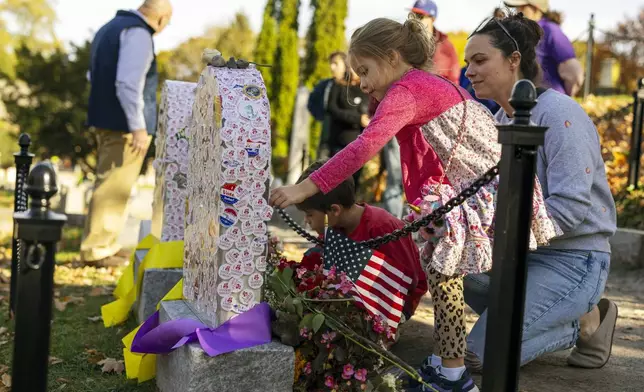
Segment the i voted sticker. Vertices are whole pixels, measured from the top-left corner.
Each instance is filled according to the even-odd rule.
[[[250,159],[252,166],[257,169],[263,169],[267,167],[268,161],[266,158],[261,155],[258,155],[251,158]]]
[[[230,271],[230,275],[234,277],[240,277],[244,274],[243,273],[242,263],[238,262],[232,265],[231,266]]]
[[[250,310],[249,306],[244,304],[238,303],[236,302],[233,306],[233,307],[232,311],[236,313],[237,314],[242,314],[249,310]]]
[[[257,235],[255,236],[260,236],[266,234],[267,227],[265,223],[263,222],[255,222],[253,226],[253,234]]]
[[[251,177],[248,169],[244,167],[238,167],[236,170],[236,179],[240,181],[244,181]]]
[[[242,273],[247,276],[251,274],[255,271],[255,266],[252,258],[251,258],[243,262],[242,263]]]
[[[252,140],[247,140],[245,147],[246,150],[249,157],[254,157],[260,155],[260,148],[261,150],[264,144],[265,143],[250,141]]]
[[[227,280],[231,278],[231,264],[224,264],[220,266],[218,273],[221,278],[225,280]]]
[[[230,295],[223,297],[221,301],[221,308],[225,311],[232,311],[235,304],[234,298]]]
[[[268,205],[268,204],[264,198],[262,197],[256,197],[252,199],[251,203],[251,207],[256,210],[262,210],[264,207]]]
[[[237,260],[243,263],[250,261],[252,262],[253,257],[252,253],[248,247],[245,247],[239,251],[239,256],[238,254]]]
[[[233,146],[236,148],[246,148],[247,144],[247,139],[243,134],[239,133],[237,133],[233,141]]]
[[[262,137],[262,135],[261,130],[255,127],[249,131],[249,139],[255,141],[261,141]]]
[[[254,230],[254,225],[252,221],[243,221],[241,225],[242,233],[249,236],[253,234]]]
[[[229,205],[234,205],[238,202],[240,198],[237,194],[237,188],[240,187],[236,184],[231,183],[227,183],[220,189],[220,194],[221,200],[225,203]]]
[[[246,206],[246,207],[240,209],[239,212],[238,216],[240,221],[244,222],[250,220],[252,216],[253,212],[253,210],[250,206]]]
[[[254,300],[255,296],[254,292],[250,290],[247,289],[243,289],[239,295],[239,302],[242,304],[248,305]]]
[[[225,142],[230,142],[233,140],[234,134],[235,132],[233,128],[229,127],[225,127],[221,129],[220,134],[220,138]]]
[[[233,242],[237,242],[240,238],[242,234],[241,230],[240,228],[235,226],[236,227],[232,227],[225,232],[225,236]]]
[[[266,189],[266,187],[264,183],[259,181],[254,181],[251,188],[251,191],[253,195],[258,196],[263,195]]]
[[[233,242],[227,235],[223,235],[218,238],[218,245],[219,249],[226,251],[231,249],[234,243]]]
[[[270,221],[272,218],[274,212],[273,208],[267,205],[260,210],[259,214],[260,218],[264,221]]]
[[[255,237],[252,242],[251,245],[251,252],[256,256],[263,255],[265,251],[267,243],[265,236],[263,237]]]
[[[233,183],[238,180],[237,179],[237,169],[233,168],[226,168],[222,173],[222,177],[225,183]]]
[[[232,279],[231,277],[230,284],[232,293],[240,293],[243,289],[244,288],[242,279],[241,278],[237,278],[233,277]]]
[[[220,222],[223,226],[228,227],[230,227],[234,225],[237,221],[237,215],[236,211],[232,208],[226,208],[221,212],[220,217]]]
[[[255,103],[243,100],[239,102],[237,107],[239,115],[243,118],[247,120],[252,121],[258,118],[260,114],[259,106]]]
[[[269,174],[268,170],[264,169],[257,169],[252,172],[252,179],[256,181],[259,181],[264,182],[268,179],[269,175]]]
[[[238,248],[246,248],[250,247],[251,243],[251,237],[248,235],[241,235],[239,241],[238,239],[237,244]]]
[[[243,184],[236,186],[235,192],[235,196],[240,200],[245,198],[252,193],[248,186],[246,186]]]
[[[225,258],[226,262],[230,264],[234,264],[239,261],[240,253],[242,253],[238,250],[236,249],[232,249],[227,252],[226,253]]]
[[[217,287],[217,293],[221,296],[228,296],[233,293],[232,292],[232,288],[230,282],[231,281],[224,281],[220,283],[219,283]]]
[[[261,273],[255,272],[248,277],[248,285],[253,289],[260,289],[263,284],[264,279]]]
[[[250,203],[250,201],[248,197],[242,197],[244,198],[240,198],[240,199],[235,205],[236,208],[239,209],[246,207],[248,207]]]
[[[255,265],[256,269],[260,272],[265,272],[267,268],[267,264],[266,257],[264,256],[258,256],[255,261]]]

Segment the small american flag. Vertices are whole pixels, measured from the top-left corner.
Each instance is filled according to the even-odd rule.
[[[344,272],[354,285],[351,293],[356,301],[362,304],[371,316],[380,316],[394,331],[398,328],[412,279],[399,269],[389,262],[383,254],[361,245],[328,227],[325,235],[324,258],[324,268],[327,272],[335,264],[337,273]]]

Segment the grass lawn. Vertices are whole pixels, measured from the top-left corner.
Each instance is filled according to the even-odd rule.
[[[103,373],[100,361],[107,358],[123,360],[121,339],[137,326],[133,319],[124,325],[107,329],[103,325],[100,316],[100,307],[112,300],[111,293],[121,273],[120,269],[97,269],[78,265],[78,249],[82,230],[77,228],[64,229],[64,238],[59,244],[59,250],[55,275],[55,304],[52,324],[48,391],[85,392],[91,391],[104,392],[152,392],[157,390],[154,380],[140,385],[134,380],[127,380],[124,373]],[[10,238],[0,239],[0,257],[0,376],[11,374],[10,368],[13,354],[13,327],[8,315],[9,276],[10,272]],[[0,392],[10,390],[0,381]]]

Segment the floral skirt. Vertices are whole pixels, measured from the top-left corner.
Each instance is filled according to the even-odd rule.
[[[494,237],[494,227],[499,177],[497,176],[491,183],[483,187],[474,195],[447,214],[438,224],[432,223],[428,226],[431,234],[421,253],[421,262],[425,268],[432,268],[447,276],[475,274],[486,272],[492,268],[492,253]],[[539,181],[536,179],[533,203],[533,214],[529,247],[534,250],[539,246],[547,245],[552,238],[562,235],[562,231],[547,212]],[[442,184],[438,190],[430,193],[428,187],[422,190],[423,200],[419,201],[420,215],[425,216],[457,195],[458,191],[450,185]]]

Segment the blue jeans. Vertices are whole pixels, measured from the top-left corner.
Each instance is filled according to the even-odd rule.
[[[579,334],[579,318],[591,310],[598,302],[604,290],[609,271],[610,254],[602,252],[567,250],[539,249],[528,254],[527,262],[528,266],[521,355],[521,366],[546,353],[567,349],[574,346]],[[488,291],[491,277],[486,274],[465,276],[464,287],[465,302],[481,316],[470,332],[467,341],[468,351],[473,352],[483,362],[487,319]]]
[[[387,143],[383,149],[382,156],[383,160],[383,164],[387,171],[386,183],[386,187],[382,194],[383,208],[393,215],[398,218],[402,218],[404,208],[402,196],[403,195],[402,182],[401,162],[400,157],[400,147],[395,137]]]

